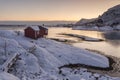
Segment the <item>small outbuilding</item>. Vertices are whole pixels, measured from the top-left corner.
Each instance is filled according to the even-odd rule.
[[[25,36],[33,39],[37,39],[41,37],[46,37],[44,36],[48,35],[48,29],[42,26],[28,26],[24,31]]]
[[[40,30],[39,33],[40,37],[44,37],[44,36],[48,35],[48,29],[42,26],[38,26]]]

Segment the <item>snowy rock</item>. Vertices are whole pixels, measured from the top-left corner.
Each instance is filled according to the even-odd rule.
[[[76,30],[98,30],[100,29],[96,26],[89,26],[91,27],[87,26],[75,26],[71,29]]]
[[[78,75],[73,75],[69,76],[69,79],[67,80],[81,80],[81,77]]]
[[[99,27],[99,30],[104,31],[112,31],[114,29],[112,27],[108,26],[102,26],[104,27]]]
[[[94,27],[90,27],[93,26],[99,26],[100,30],[106,31],[111,30],[113,30],[113,28],[108,26],[113,26],[117,28],[116,26],[120,24],[120,5],[117,5],[115,6],[111,8],[110,8],[97,18],[93,19],[82,19],[75,24],[78,26],[73,27],[73,29],[77,29],[90,30],[98,30]],[[118,28],[117,31],[119,28],[118,26]],[[82,27],[83,26],[85,27]]]
[[[100,78],[98,79],[100,80],[107,80],[107,77],[103,76]]]
[[[105,24],[110,25],[119,24],[120,22],[120,5],[116,5],[118,6],[115,6],[109,9],[100,16],[99,18],[102,19]]]
[[[114,27],[116,28],[114,29],[120,30],[120,25],[118,25]]]
[[[98,74],[94,74],[94,77],[100,77],[100,75]]]
[[[94,19],[82,19],[75,24],[78,25],[82,25],[83,24],[92,22],[96,20],[96,18],[92,18]]]

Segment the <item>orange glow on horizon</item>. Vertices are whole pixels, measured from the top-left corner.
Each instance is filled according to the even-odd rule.
[[[2,0],[4,1],[0,1],[0,12],[1,10],[0,17],[0,21],[77,21],[81,19],[81,18],[85,18],[89,19],[91,18],[95,18],[102,14],[110,8],[114,6],[119,4],[120,2],[119,0],[87,0],[60,0],[62,1],[58,0],[22,0],[18,1],[14,0]]]

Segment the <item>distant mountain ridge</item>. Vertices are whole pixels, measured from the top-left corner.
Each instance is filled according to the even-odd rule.
[[[88,19],[82,18],[81,20],[76,23],[76,24],[80,24],[80,25],[92,22],[96,20],[96,18]]]
[[[120,24],[120,5],[116,5],[118,6],[115,6],[109,9],[105,12],[102,14],[103,15],[98,18],[104,21],[103,22],[107,25],[109,25],[113,26],[119,24]]]
[[[112,27],[120,24],[120,4],[118,5],[113,7],[108,9],[108,10],[101,15],[97,18],[93,19],[82,19],[76,23],[76,25],[80,25],[81,27],[81,25],[90,26],[92,25],[93,27],[93,25],[101,27],[104,26],[112,26]]]
[[[42,24],[47,25],[51,25],[64,24],[75,24],[76,21],[0,21],[0,25],[44,25]]]

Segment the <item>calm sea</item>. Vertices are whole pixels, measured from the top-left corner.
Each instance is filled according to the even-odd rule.
[[[0,26],[1,24],[12,25],[43,25],[41,24],[50,25],[65,24],[72,24],[70,23],[74,24],[76,22],[74,21],[0,21]]]

